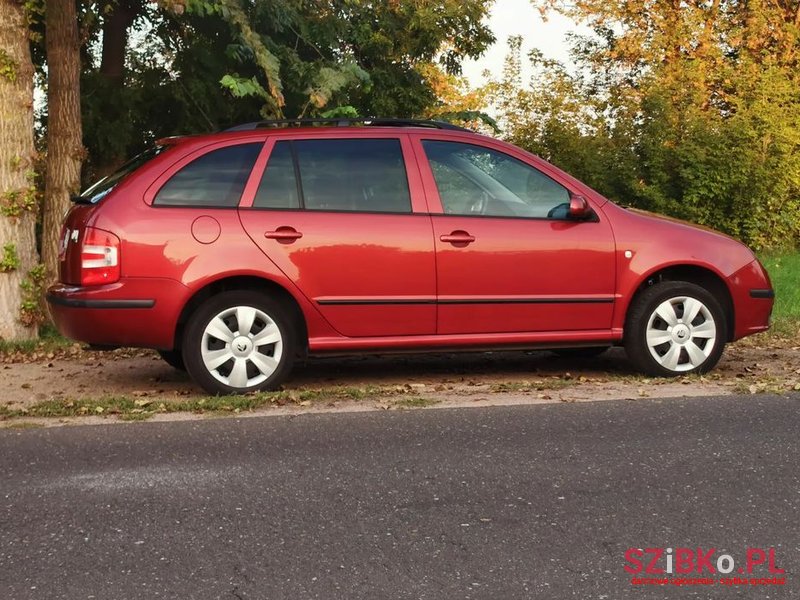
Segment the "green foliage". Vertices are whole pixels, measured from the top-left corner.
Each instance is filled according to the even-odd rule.
[[[235,98],[241,98],[251,96],[265,98],[269,97],[266,91],[260,84],[255,76],[248,78],[243,78],[236,75],[226,74],[221,78],[220,83],[224,88],[228,89]]]
[[[43,305],[44,289],[47,282],[47,273],[44,264],[40,264],[35,266],[29,271],[27,276],[20,284],[22,296],[19,318],[23,324],[30,327],[39,325],[45,321],[47,317],[47,312]]]
[[[11,242],[4,244],[2,256],[0,259],[0,272],[8,272],[13,271],[19,268],[20,263],[15,244]]]
[[[254,30],[249,16],[242,8],[237,0],[219,0],[219,14],[234,27],[241,41],[252,53],[253,60],[258,66],[267,83],[268,94],[264,93],[262,97],[266,100],[266,105],[261,112],[273,113],[277,116],[281,116],[281,110],[285,103],[283,95],[283,86],[280,76],[280,63],[277,57],[269,50],[261,36]]]
[[[464,111],[449,112],[437,113],[436,118],[443,121],[451,123],[478,123],[490,129],[495,135],[501,132],[497,121],[493,117],[482,111],[472,110],[466,110]]]
[[[310,87],[306,90],[309,100],[302,112],[306,111],[311,106],[320,110],[328,105],[335,94],[355,84],[365,85],[370,81],[367,73],[357,65],[353,63],[349,63],[338,68],[322,67]]]
[[[523,82],[520,39],[513,39],[503,75],[489,86],[500,112],[500,123],[508,139],[557,164],[615,201],[711,226],[737,237],[756,248],[797,245],[800,241],[800,79],[792,54],[775,51],[786,38],[800,44],[799,32],[787,27],[778,39],[772,37],[782,21],[769,17],[762,31],[746,5],[709,17],[717,4],[692,5],[677,12],[663,4],[586,0],[570,11],[594,27],[595,37],[577,40],[572,54],[579,67],[574,73],[534,52],[528,57],[534,72],[530,84]],[[693,18],[694,10],[710,19]],[[678,29],[672,19],[683,20]]]
[[[800,252],[793,252],[767,253],[760,257],[769,274],[776,293],[776,298],[773,313],[773,330],[780,334],[796,335],[800,329]]]
[[[39,43],[43,41],[43,33],[45,18],[45,10],[46,0],[23,0],[22,4],[24,12],[29,28],[29,36],[31,41],[35,43]]]
[[[320,115],[321,118],[357,118],[360,116],[356,108],[348,105],[349,106],[338,106],[323,112]]]
[[[8,191],[0,195],[0,213],[7,217],[14,218],[20,217],[25,212],[33,212],[38,210],[40,193],[35,185],[30,186],[19,190],[14,190]]]
[[[4,49],[0,48],[0,77],[5,79],[12,83],[16,82],[17,76],[17,64],[8,54]]]
[[[82,30],[95,49],[84,54],[84,69],[81,82],[84,142],[90,155],[84,177],[94,180],[160,137],[212,131],[256,118],[320,116],[326,113],[373,116],[423,116],[438,100],[424,72],[426,65],[441,58],[443,68],[456,72],[463,57],[477,57],[494,39],[482,21],[491,3],[475,0],[421,3],[409,0],[378,4],[364,0],[337,0],[325,5],[287,0],[272,2],[249,2],[229,0],[163,0],[157,4],[145,3],[135,26],[148,32],[131,36],[138,43],[128,50],[124,82],[110,80],[99,71],[98,51],[102,24],[107,15],[97,5],[83,5]],[[351,107],[354,113],[341,113],[342,107]]]

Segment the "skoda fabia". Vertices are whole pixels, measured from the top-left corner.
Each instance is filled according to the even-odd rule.
[[[165,139],[80,195],[67,216],[62,234],[59,280],[46,295],[55,321],[62,334],[98,347],[153,347],[170,365],[185,369],[208,393],[223,394],[273,389],[286,379],[297,356],[340,353],[536,348],[591,354],[623,344],[632,363],[644,373],[665,376],[707,372],[718,362],[726,343],[767,329],[774,296],[767,272],[747,247],[727,236],[689,224],[620,207],[556,167],[512,145],[447,124],[427,121],[374,120],[363,122],[258,122],[215,134]]]

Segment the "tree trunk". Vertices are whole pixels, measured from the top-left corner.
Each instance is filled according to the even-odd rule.
[[[120,0],[103,20],[103,37],[100,73],[105,76],[108,80],[113,81],[119,85],[123,84],[126,52],[127,48],[128,30],[142,9],[142,0]]]
[[[125,62],[130,28],[136,19],[143,11],[143,0],[118,0],[111,4],[113,8],[103,17],[101,62],[99,71],[105,83],[102,97],[105,99],[100,110],[108,126],[113,127],[114,123],[127,118],[125,111],[128,103],[118,101],[118,97],[125,94]],[[109,154],[101,156],[92,156],[90,163],[93,179],[101,178],[117,170],[128,157],[124,154]]]
[[[36,334],[36,326],[25,325],[21,320],[23,307],[21,286],[37,262],[35,239],[35,184],[32,176],[35,157],[33,129],[33,72],[29,44],[29,32],[22,4],[16,0],[0,0],[0,141],[0,249],[2,260],[0,264],[0,338],[8,340],[33,338]]]
[[[48,280],[54,280],[58,274],[58,253],[61,222],[64,214],[70,205],[70,196],[79,191],[81,162],[83,156],[80,96],[80,56],[76,4],[74,0],[46,0],[46,47],[48,71],[48,94],[47,159],[46,166],[42,237],[42,256]]]

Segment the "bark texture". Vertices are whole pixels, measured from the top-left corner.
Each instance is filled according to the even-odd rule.
[[[35,208],[20,211],[17,217],[6,216],[12,206],[24,199],[34,184],[31,177],[35,158],[33,130],[33,73],[29,45],[29,34],[22,3],[12,0],[0,0],[0,64],[0,122],[0,202],[4,210],[0,217],[0,250],[4,259],[0,279],[0,338],[7,340],[29,339],[36,334],[36,328],[26,326],[19,320],[22,298],[20,285],[37,262],[35,239]]]
[[[58,252],[61,224],[64,214],[70,206],[70,196],[79,191],[81,166],[83,155],[80,97],[80,54],[76,4],[74,0],[46,0],[46,47],[48,71],[48,98],[47,154],[43,216],[42,243],[42,257],[47,273],[48,280],[56,280],[58,273]]]

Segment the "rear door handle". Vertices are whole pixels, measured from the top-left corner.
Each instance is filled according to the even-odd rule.
[[[274,239],[280,242],[289,243],[293,242],[298,239],[303,237],[302,233],[297,231],[293,228],[288,226],[282,226],[275,229],[277,230],[265,232],[264,236],[268,239]]]
[[[441,235],[439,239],[443,242],[450,243],[456,246],[465,246],[475,241],[477,239],[464,230],[456,230],[447,235]]]

